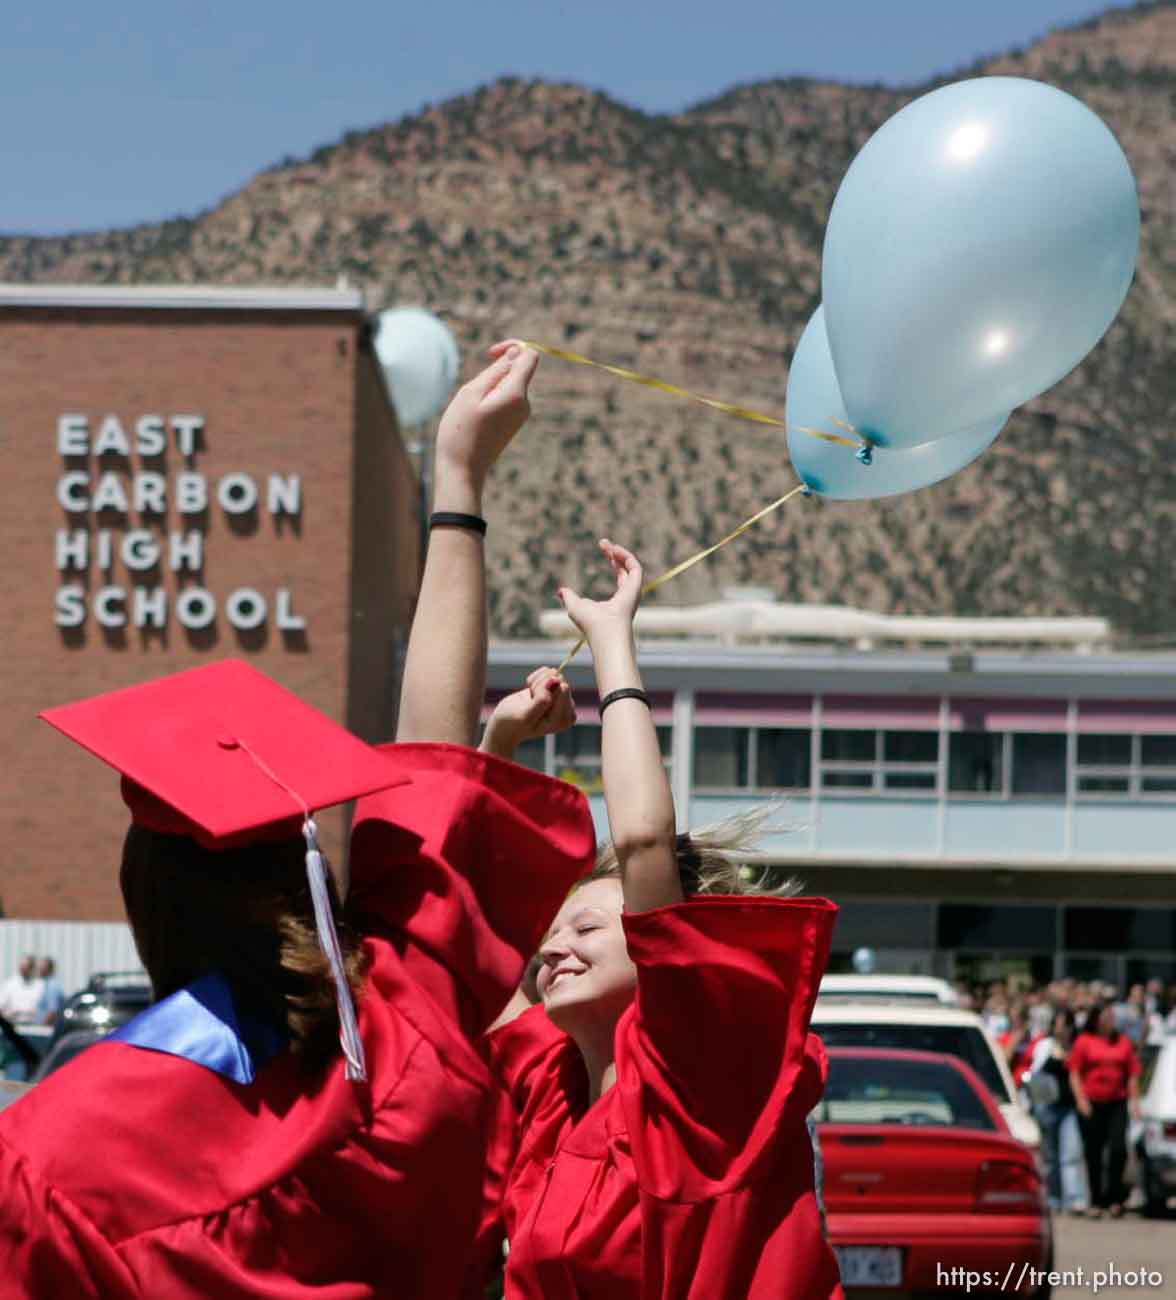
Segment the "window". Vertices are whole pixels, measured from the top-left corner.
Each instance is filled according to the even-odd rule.
[[[842,729],[823,730],[821,737],[821,757],[823,762],[835,761],[850,762],[873,762],[877,757],[877,732],[870,730]]]
[[[1176,735],[1145,735],[1137,738],[1140,747],[1139,762],[1140,769],[1138,791],[1145,794],[1176,794]]]
[[[1056,908],[1050,905],[995,905],[942,903],[938,910],[938,947],[944,949],[974,949],[1053,950],[1056,944]]]
[[[1146,950],[1162,952],[1176,950],[1176,909],[1164,907],[1139,908],[1070,906],[1065,908],[1064,919],[1065,948],[1082,951],[1131,952]]]
[[[829,729],[821,733],[821,787],[827,790],[871,790],[875,792],[935,792],[938,766],[939,737],[936,731],[881,731],[858,729]]]
[[[887,731],[882,733],[884,766],[883,775],[884,787],[888,790],[934,790],[936,786],[939,745],[938,732],[905,732]]]
[[[1012,791],[1013,795],[1064,796],[1066,792],[1066,738],[1064,734],[1046,733],[1015,733],[1012,738]]]
[[[1012,1101],[983,1029],[978,1026],[891,1022],[839,1022],[824,1018],[819,1003],[812,1020],[813,1031],[818,1034],[826,1047],[864,1047],[927,1051],[958,1057],[971,1066],[999,1103]]]
[[[1079,735],[1078,740],[1077,754],[1079,766],[1129,766],[1132,758],[1132,739],[1131,735],[1107,734],[1105,735]]]
[[[858,947],[928,949],[932,948],[932,907],[930,903],[918,901],[866,901],[847,899],[841,901],[834,932],[834,942],[838,948],[851,950]]]
[[[831,729],[821,733],[821,770],[820,781],[823,789],[851,790],[872,790],[875,786],[875,772],[878,753],[878,734],[875,730]]]
[[[1079,794],[1129,794],[1131,786],[1131,768],[1133,756],[1133,736],[1119,734],[1081,735],[1077,738],[1077,765],[1075,775],[1076,789]]]
[[[997,1128],[977,1091],[955,1068],[935,1062],[834,1056],[829,1063],[828,1079],[816,1118],[823,1122],[867,1125],[888,1124],[961,1127],[990,1132]]]
[[[547,752],[550,762],[547,770],[553,775],[577,785],[588,793],[601,793],[603,789],[601,770],[601,728],[599,724],[577,724],[567,731],[546,739],[552,746]],[[672,726],[657,726],[656,731],[664,765],[669,769],[672,741]]]
[[[938,758],[938,734],[934,732],[902,732],[888,731],[883,733],[883,757],[888,762],[917,763],[936,763]]]
[[[703,726],[694,731],[694,760],[693,783],[698,789],[743,789],[748,787],[751,728]]]
[[[1076,789],[1079,795],[1111,796],[1176,795],[1176,736],[1162,735],[1093,734],[1079,736],[1077,742]]]
[[[701,725],[694,732],[694,786],[699,789],[722,790],[746,789],[767,790],[806,790],[811,785],[811,732],[808,728],[734,727]]]
[[[948,786],[951,793],[986,794],[1004,794],[1005,750],[1005,737],[1000,733],[975,731],[956,732],[949,737]]]
[[[758,789],[808,789],[811,781],[811,732],[806,728],[765,728],[755,730],[756,777],[755,784]]]
[[[1176,736],[1166,735],[1141,735],[1141,763],[1145,766],[1171,766],[1176,768]]]
[[[546,772],[546,743],[544,738],[523,741],[516,752],[514,761],[524,766],[540,772]]]

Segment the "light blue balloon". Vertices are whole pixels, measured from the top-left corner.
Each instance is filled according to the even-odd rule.
[[[841,184],[828,221],[823,257],[823,297],[836,372],[853,425],[882,445],[907,448],[1009,411],[1053,385],[1080,362],[1110,326],[1130,286],[1139,242],[1139,213],[1134,178],[1121,148],[1105,124],[1078,100],[1050,86],[1027,79],[988,77],[956,83],[920,97],[887,121],[862,148]]]
[[[946,478],[975,460],[995,439],[1007,420],[1009,412],[913,448],[875,448],[867,465],[861,461],[855,448],[829,442],[802,430],[813,429],[843,437],[850,436],[838,422],[848,423],[828,342],[823,308],[818,306],[801,337],[789,373],[785,412],[789,453],[797,475],[813,491],[838,500],[878,498],[915,490]]]

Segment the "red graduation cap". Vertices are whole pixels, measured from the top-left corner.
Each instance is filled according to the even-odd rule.
[[[122,774],[122,793],[136,823],[154,830],[191,836],[207,848],[222,849],[298,835],[308,813],[405,782],[388,758],[242,660],[231,659],[43,711],[39,716]]]
[[[224,849],[303,834],[307,844],[306,861],[319,939],[333,969],[348,1077],[365,1078],[364,1057],[331,910],[312,812],[407,781],[386,757],[243,661],[230,659],[44,711],[39,716],[122,774],[122,793],[135,823],[157,831],[191,836],[208,849]]]

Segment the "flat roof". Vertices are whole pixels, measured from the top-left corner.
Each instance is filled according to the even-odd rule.
[[[291,311],[362,313],[367,309],[362,291],[355,288],[329,288],[309,286],[275,287],[245,287],[177,284],[173,285],[89,285],[0,283],[0,308],[115,309]]]
[[[639,638],[639,661],[648,688],[656,690],[679,687],[718,692],[915,695],[1081,697],[1176,700],[1176,653],[1168,651],[951,650],[860,650],[853,648],[785,645],[723,646],[711,641],[677,641]],[[489,649],[489,686],[516,688],[528,671],[540,665],[558,665],[572,645],[571,639],[546,638],[521,641],[492,640]],[[576,687],[585,688],[594,682],[591,657],[584,647],[565,674]]]

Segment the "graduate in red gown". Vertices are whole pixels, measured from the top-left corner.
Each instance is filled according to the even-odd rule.
[[[632,624],[642,585],[641,570],[631,553],[606,541],[600,544],[616,576],[616,593],[600,603],[563,590],[560,597],[591,647],[601,701],[603,778],[613,849],[561,905],[540,948],[539,1006],[518,997],[489,1038],[491,1056],[518,1118],[517,1144],[506,1182],[503,1209],[510,1249],[506,1267],[506,1300],[831,1300],[842,1295],[835,1259],[822,1234],[806,1116],[824,1090],[824,1052],[808,1025],[829,949],[836,908],[826,900],[756,893],[725,853],[676,833],[672,798],[637,665]]]
[[[497,1094],[473,1041],[501,1010],[567,887],[590,864],[594,837],[585,798],[572,788],[470,748],[485,686],[485,608],[480,506],[486,471],[525,419],[534,354],[507,353],[458,393],[438,432],[435,526],[407,658],[397,746],[369,748],[244,663],[230,660],[46,712],[47,720],[120,771],[131,818],[120,877],[132,927],[159,1002],[0,1113],[0,1296],[66,1300],[404,1297],[444,1300],[462,1293],[481,1207],[486,1122]],[[312,812],[358,795],[346,910],[318,851]],[[566,722],[562,692],[545,689],[520,711],[528,735]]]

